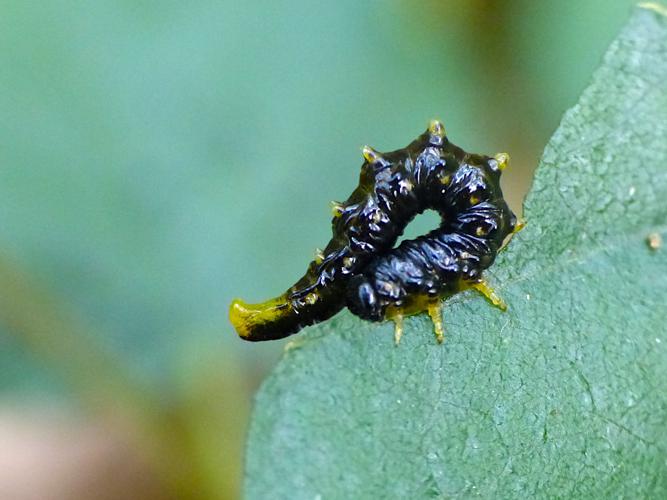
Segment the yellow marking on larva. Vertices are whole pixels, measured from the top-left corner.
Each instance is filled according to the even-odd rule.
[[[394,322],[395,329],[394,330],[394,342],[396,346],[398,346],[402,337],[403,333],[403,315],[399,313],[395,315],[392,319]]]
[[[310,293],[306,295],[305,299],[304,299],[307,304],[312,305],[316,303],[318,299],[318,295],[314,293]]]
[[[335,201],[331,201],[330,204],[331,212],[334,217],[339,217],[343,214],[344,210],[344,206],[340,203]]]
[[[380,211],[381,210],[376,210],[372,213],[371,218],[371,220],[376,224],[378,224],[382,219],[382,215]]]
[[[442,138],[444,137],[446,133],[445,128],[442,122],[436,119],[430,121],[428,129],[429,133],[433,136],[436,136]]]
[[[494,157],[498,164],[498,167],[501,171],[508,167],[510,161],[510,157],[508,153],[498,153]]]
[[[659,250],[662,246],[662,242],[663,243],[661,235],[658,233],[650,233],[647,237],[647,243],[650,249],[654,251],[655,251]]]
[[[485,235],[487,234],[487,230],[482,226],[478,226],[475,231],[475,234],[480,237]]]
[[[440,179],[441,184],[448,186],[451,182],[451,175],[448,174],[443,176]]]
[[[438,343],[442,343],[444,340],[444,330],[442,318],[441,305],[439,299],[437,302],[433,302],[429,304],[428,309],[428,313],[433,323],[434,327],[434,332]]]
[[[480,201],[481,199],[476,195],[472,195],[469,200],[471,205],[477,205]]]
[[[483,295],[489,302],[503,311],[507,311],[507,305],[488,284],[485,280],[482,279],[478,282],[469,284],[470,288],[474,289]]]
[[[638,4],[638,7],[649,10],[653,11],[663,16],[667,17],[667,7],[658,3],[652,2],[642,2]]]
[[[343,266],[346,268],[350,269],[353,265],[355,261],[356,260],[352,257],[345,257],[343,260]]]
[[[362,154],[365,160],[370,164],[374,163],[380,159],[381,155],[371,147],[367,145],[365,145],[362,149]]]
[[[325,257],[323,252],[320,248],[316,248],[315,251],[315,262],[316,264],[320,264],[323,262],[324,258]]]

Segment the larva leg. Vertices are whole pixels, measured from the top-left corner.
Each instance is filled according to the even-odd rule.
[[[505,312],[507,309],[507,305],[496,293],[488,284],[483,278],[478,282],[470,284],[470,287],[476,290],[480,293],[492,304]]]
[[[507,250],[509,243],[514,236],[519,232],[524,229],[527,223],[524,218],[518,219],[503,245],[498,251],[499,253]]]
[[[434,330],[438,343],[442,343],[444,340],[444,330],[442,318],[441,305],[440,301],[429,304],[428,309],[428,313],[432,321],[434,326]]]
[[[403,334],[403,314],[396,314],[392,319],[394,322],[395,327],[394,336],[394,341],[396,346],[398,346],[400,342],[401,338]]]
[[[512,231],[512,235],[517,233],[524,229],[526,225],[526,223],[525,219],[521,218],[520,218],[515,225],[514,229]]]

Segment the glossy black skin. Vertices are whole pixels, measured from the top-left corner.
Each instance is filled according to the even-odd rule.
[[[443,216],[440,227],[423,236],[402,242],[397,248],[381,253],[369,263],[367,267],[348,284],[347,305],[351,312],[367,320],[380,321],[386,318],[388,308],[410,310],[417,298],[421,304],[453,294],[480,280],[483,271],[492,264],[505,238],[514,230],[516,219],[504,200],[499,185],[499,173],[494,159],[469,156],[451,175],[451,183],[445,186],[438,182],[429,183],[424,186],[424,192],[433,191],[422,198],[438,204],[424,207],[437,210]],[[436,170],[426,175],[443,175]],[[444,171],[450,173],[446,166]]]
[[[332,219],[332,239],[323,251],[324,260],[311,262],[305,275],[279,299],[284,298],[284,313],[268,322],[253,325],[251,334],[243,338],[252,341],[270,340],[286,337],[306,326],[328,319],[347,305],[353,313],[365,319],[378,321],[384,319],[388,306],[401,307],[411,295],[444,296],[460,290],[460,280],[475,281],[492,263],[504,239],[514,228],[516,220],[503,198],[499,183],[500,169],[495,158],[467,153],[447,140],[444,134],[427,131],[405,148],[370,158],[362,164],[359,185],[341,206],[341,213]],[[442,226],[426,235],[393,248],[408,223],[418,214],[428,209],[437,210],[442,217]],[[479,237],[476,232],[480,226],[488,229],[488,234]]]

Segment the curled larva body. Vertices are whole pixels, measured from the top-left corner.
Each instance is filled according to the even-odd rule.
[[[434,175],[447,182],[426,184],[424,199],[432,200],[434,204],[428,207],[440,211],[442,222],[439,228],[413,240],[405,240],[396,248],[379,255],[348,284],[346,303],[351,312],[367,320],[378,321],[393,319],[396,323],[396,343],[402,334],[402,316],[428,310],[434,321],[438,340],[442,342],[444,335],[439,308],[441,299],[468,288],[477,288],[497,305],[504,307],[503,302],[482,282],[482,272],[492,264],[505,238],[515,230],[518,222],[503,198],[499,183],[500,170],[496,159],[468,157],[452,173],[445,168]]]
[[[364,160],[358,186],[346,201],[334,204],[331,241],[310,264],[305,275],[282,295],[260,304],[249,304],[237,299],[230,306],[230,320],[242,338],[252,341],[279,339],[296,332],[305,326],[328,319],[347,305],[359,316],[377,320],[394,317],[392,311],[398,308],[407,314],[419,310],[416,305],[406,310],[406,296],[421,296],[427,288],[429,296],[443,296],[462,289],[461,280],[472,281],[491,264],[502,241],[513,230],[515,218],[503,199],[499,184],[500,172],[508,160],[503,154],[494,157],[470,154],[449,142],[440,123],[434,120],[427,131],[405,148],[389,153],[379,153],[366,146],[363,151]],[[438,210],[443,219],[441,227],[425,236],[392,249],[405,227],[416,215],[428,209]],[[366,314],[359,287],[364,278],[381,299],[380,313]],[[394,300],[393,291],[386,294],[379,289],[376,273],[387,275],[384,282],[401,290],[401,299]],[[430,272],[429,277],[414,283],[405,273],[407,268]]]
[[[468,288],[481,281],[483,271],[493,264],[497,253],[504,239],[515,228],[515,220],[509,211],[486,201],[457,215],[453,222],[444,221],[440,228],[416,239],[403,241],[398,247],[377,257],[359,274],[350,281],[347,291],[347,305],[351,312],[367,320],[380,321],[425,310],[429,302],[434,302]]]

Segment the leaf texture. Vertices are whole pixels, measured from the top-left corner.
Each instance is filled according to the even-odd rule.
[[[495,497],[659,497],[667,494],[667,266],[667,248],[650,249],[646,238],[654,232],[667,238],[667,17],[652,4],[639,8],[611,47],[578,104],[568,112],[546,149],[524,209],[528,227],[514,239],[489,272],[489,279],[510,306],[504,314],[470,291],[445,302],[446,342],[438,346],[426,314],[406,321],[404,339],[398,348],[392,344],[392,325],[363,322],[346,312],[297,336],[257,397],[247,446],[245,494],[250,499],[275,499]]]

